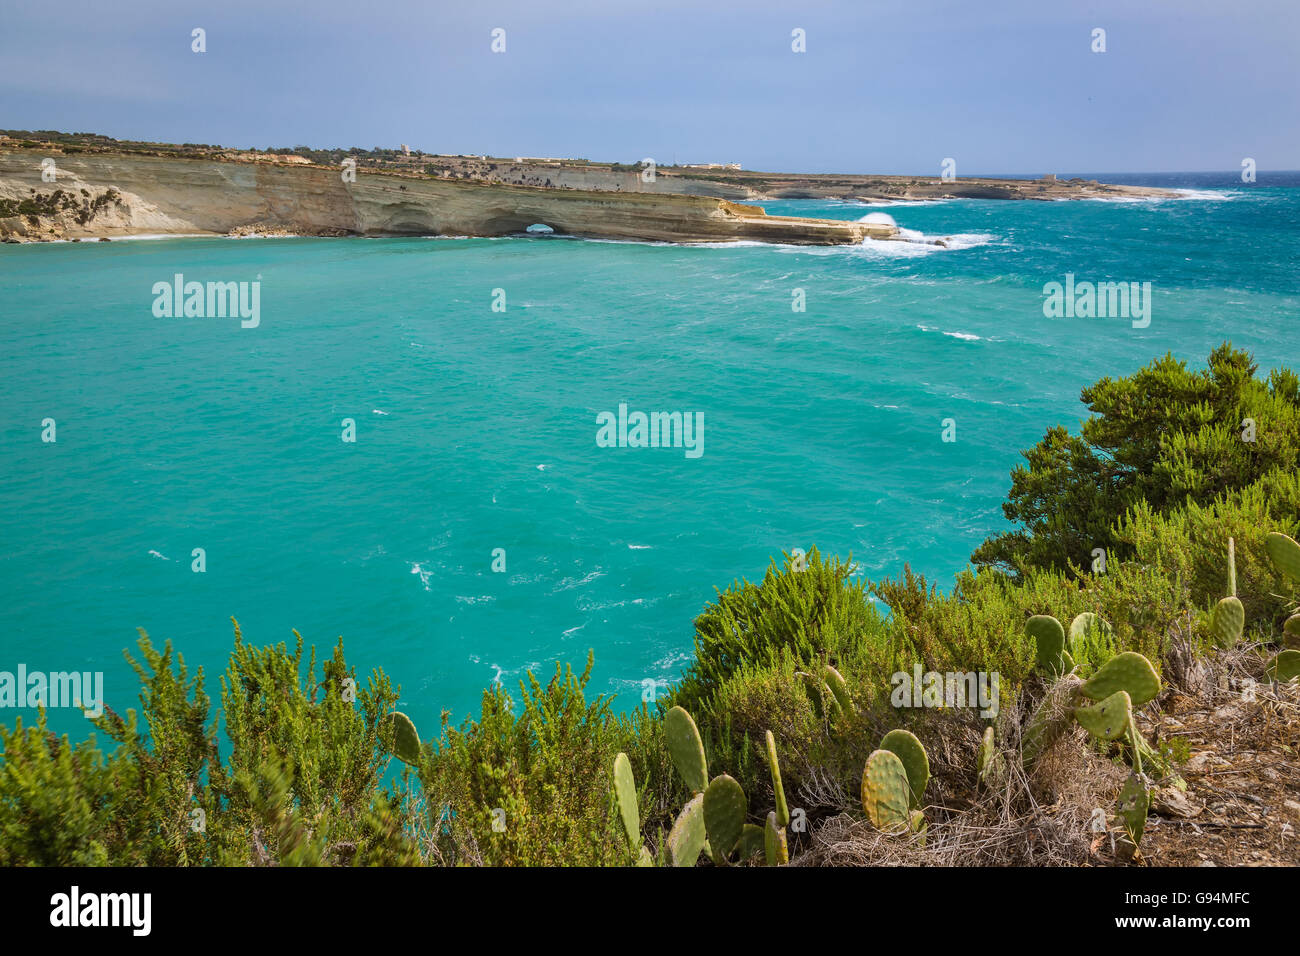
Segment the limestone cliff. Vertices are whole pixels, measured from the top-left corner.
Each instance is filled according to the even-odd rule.
[[[318,235],[433,235],[496,236],[522,232],[532,224],[544,224],[559,233],[591,237],[679,242],[747,240],[818,245],[861,242],[865,238],[898,239],[897,230],[888,225],[768,216],[760,208],[706,196],[615,192],[445,180],[395,173],[356,171],[355,182],[345,182],[338,168],[297,163],[227,161],[95,152],[65,155],[56,149],[0,149],[0,238],[24,240],[110,237],[149,234],[237,234],[255,230]],[[53,181],[42,180],[42,160],[53,160]]]

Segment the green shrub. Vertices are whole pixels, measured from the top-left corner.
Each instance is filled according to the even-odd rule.
[[[1093,413],[1075,437],[1059,426],[1050,429],[1039,444],[1023,453],[1028,465],[1014,468],[1004,514],[1021,528],[987,539],[971,557],[976,566],[993,566],[1020,573],[1030,568],[1070,570],[1089,567],[1096,547],[1106,549],[1109,560],[1128,556],[1125,542],[1114,535],[1115,525],[1124,514],[1142,503],[1160,515],[1190,503],[1207,504],[1226,492],[1248,486],[1276,469],[1295,472],[1300,464],[1300,381],[1290,369],[1275,370],[1265,382],[1255,377],[1257,368],[1250,355],[1224,343],[1210,355],[1207,370],[1193,371],[1169,354],[1126,378],[1104,378],[1082,391],[1081,398]],[[1242,439],[1245,419],[1255,422],[1255,441]]]
[[[1203,611],[1227,594],[1227,539],[1235,538],[1238,597],[1243,601],[1248,625],[1259,623],[1272,630],[1281,625],[1292,605],[1291,586],[1281,577],[1263,550],[1265,533],[1275,530],[1294,536],[1300,526],[1300,473],[1275,471],[1242,490],[1222,494],[1205,506],[1194,503],[1168,514],[1160,514],[1143,501],[1119,521],[1116,537],[1131,551],[1137,564],[1158,570],[1165,579],[1182,582],[1188,590],[1190,603]]]
[[[120,851],[121,844],[116,835],[130,827],[134,808],[116,789],[120,774],[131,769],[106,759],[91,739],[73,748],[66,736],[58,740],[48,731],[43,713],[35,726],[24,728],[20,717],[12,731],[0,724],[0,740],[5,756],[0,771],[0,866],[100,866],[115,862],[114,851]]]
[[[425,799],[434,815],[441,817],[441,807],[450,807],[446,826],[439,826],[440,850],[450,862],[472,862],[493,865],[595,865],[626,862],[627,844],[611,800],[613,756],[626,748],[630,736],[626,725],[611,712],[609,699],[601,695],[588,704],[584,692],[594,662],[591,655],[581,676],[557,664],[555,675],[544,689],[531,673],[520,684],[522,712],[516,717],[508,694],[500,687],[484,692],[480,718],[453,729],[444,713],[441,741],[423,777]],[[493,830],[494,811],[504,811],[504,829]]]
[[[705,710],[721,683],[743,665],[762,667],[777,662],[782,648],[788,648],[796,661],[805,663],[837,658],[845,650],[874,641],[883,643],[885,629],[879,614],[868,603],[864,583],[850,581],[852,563],[836,557],[826,561],[814,547],[806,557],[806,570],[796,571],[788,554],[781,570],[772,561],[760,585],[743,580],[735,582],[695,619],[695,660],[667,702],[667,706],[680,705],[692,713]]]

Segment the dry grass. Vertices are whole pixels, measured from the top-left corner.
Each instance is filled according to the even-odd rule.
[[[1005,708],[996,728],[1006,771],[996,786],[980,786],[975,758],[983,724],[968,711],[933,711],[916,731],[927,743],[932,773],[925,811],[929,824],[924,838],[880,834],[865,818],[857,801],[857,784],[811,776],[800,788],[798,799],[833,810],[792,846],[792,866],[1043,866],[1110,865],[1127,861],[1122,828],[1113,817],[1115,799],[1130,770],[1098,750],[1072,721],[1063,719],[1060,734],[1045,748],[1029,773],[1022,768],[1019,737],[1030,716],[1023,708]],[[1153,865],[1236,865],[1296,863],[1300,857],[1300,774],[1293,759],[1300,750],[1300,686],[1272,686],[1263,671],[1275,648],[1247,645],[1200,659],[1179,650],[1178,635],[1171,635],[1170,689],[1139,716],[1139,726],[1149,741],[1172,743],[1191,758],[1181,771],[1187,778],[1188,790],[1158,790],[1139,859]],[[1065,718],[1077,679],[1067,678],[1046,689],[1043,705],[1048,712]],[[1096,832],[1097,807],[1106,814],[1106,829]]]

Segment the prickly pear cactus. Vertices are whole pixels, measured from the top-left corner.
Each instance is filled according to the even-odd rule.
[[[829,690],[821,679],[809,673],[803,672],[796,672],[796,676],[800,678],[813,709],[818,719],[823,719],[825,715],[824,698],[829,694]]]
[[[765,846],[767,865],[772,866],[786,865],[789,859],[786,830],[778,825],[774,811],[768,814],[765,829]]]
[[[689,867],[694,866],[706,843],[706,831],[703,810],[703,794],[696,794],[685,806],[675,822],[668,836],[668,841],[673,867]]]
[[[640,823],[635,782],[630,763],[625,753],[621,752],[616,755],[614,763],[614,790],[619,811],[630,846],[634,852],[641,847]]]
[[[765,734],[766,755],[768,760],[774,795],[778,825],[782,827],[789,827],[790,817],[784,791],[776,749],[774,736],[769,729]]]
[[[1093,612],[1082,612],[1073,619],[1070,626],[1068,636],[1068,646],[1072,651],[1085,644],[1093,633],[1108,639],[1113,633],[1111,626],[1102,618]]]
[[[1094,612],[1082,612],[1073,619],[1068,632],[1066,656],[1070,663],[1090,658],[1094,659],[1104,650],[1113,646],[1113,630],[1110,624]]]
[[[909,829],[916,838],[918,846],[923,848],[926,842],[928,829],[928,823],[923,813],[918,810],[910,812],[909,823]]]
[[[1002,754],[996,745],[994,727],[990,726],[985,729],[981,743],[977,753],[978,778],[980,783],[991,788],[999,785],[1003,777],[1005,769],[1005,761]]]
[[[1081,688],[1083,695],[1094,701],[1104,700],[1119,690],[1127,690],[1133,708],[1140,708],[1160,694],[1161,682],[1152,665],[1143,655],[1129,651],[1117,655],[1105,663]]]
[[[1245,612],[1241,601],[1236,596],[1229,596],[1220,600],[1211,611],[1209,622],[1209,628],[1212,638],[1219,647],[1228,648],[1235,646],[1243,636],[1245,620]]]
[[[1095,738],[1108,741],[1117,739],[1130,729],[1132,721],[1132,704],[1129,694],[1123,690],[1119,690],[1098,703],[1074,709],[1075,720]]]
[[[1267,673],[1270,678],[1281,683],[1286,683],[1300,675],[1300,650],[1288,649],[1279,653],[1269,665]]]
[[[1277,532],[1270,532],[1265,538],[1265,550],[1277,570],[1293,582],[1300,583],[1300,544],[1288,536]]]
[[[910,794],[909,806],[913,809],[920,809],[923,804],[923,795],[930,776],[928,756],[920,740],[907,730],[897,729],[887,733],[881,741],[879,749],[894,753],[903,764],[909,784]]]
[[[696,794],[702,793],[707,785],[707,764],[702,741],[697,727],[689,713],[679,706],[673,706],[664,717],[664,725],[670,756],[676,768],[689,789]]]
[[[1135,846],[1140,843],[1144,830],[1150,802],[1150,793],[1145,781],[1141,775],[1135,773],[1130,775],[1119,796],[1117,807],[1117,814],[1123,822],[1127,831]]]
[[[747,823],[743,827],[739,845],[740,849],[740,860],[747,861],[752,859],[757,855],[765,853],[765,827]]]
[[[823,680],[833,695],[838,711],[847,714],[853,714],[853,708],[846,681],[836,668],[828,664],[823,666],[822,671]]]
[[[1284,646],[1294,649],[1300,649],[1300,613],[1291,615],[1284,623],[1283,628],[1283,642]]]
[[[400,712],[394,711],[388,716],[393,736],[393,754],[405,763],[414,766],[418,766],[420,762],[420,740],[414,724],[408,716]]]
[[[1058,676],[1073,669],[1074,661],[1066,650],[1066,641],[1064,628],[1055,617],[1048,615],[1035,615],[1026,620],[1025,633],[1034,640],[1036,648],[1036,659],[1041,669],[1050,676]]]
[[[983,777],[993,758],[993,754],[996,752],[995,733],[994,727],[990,725],[985,728],[977,753],[977,766],[980,776]]]
[[[703,794],[703,815],[706,834],[715,859],[724,860],[732,851],[739,841],[744,828],[747,803],[741,784],[726,774],[714,778]]]
[[[869,757],[864,768],[862,780],[862,801],[864,809],[874,826],[883,832],[905,832],[909,825],[909,804],[911,792],[906,770],[897,755],[887,750],[876,750]]]

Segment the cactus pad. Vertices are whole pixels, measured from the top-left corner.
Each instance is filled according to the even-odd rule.
[[[1073,619],[1069,631],[1069,646],[1073,649],[1078,647],[1080,642],[1086,641],[1091,633],[1096,632],[1105,637],[1109,637],[1114,633],[1109,623],[1093,612],[1082,612]]]
[[[1155,698],[1161,691],[1161,682],[1152,665],[1143,655],[1130,651],[1116,655],[1105,663],[1081,688],[1082,693],[1091,700],[1098,701],[1104,700],[1119,690],[1127,690],[1134,708],[1140,708]]]
[[[1300,675],[1300,650],[1288,649],[1279,653],[1270,664],[1267,671],[1269,677],[1279,682],[1284,683],[1289,681]]]
[[[1293,582],[1300,582],[1300,544],[1288,536],[1277,532],[1272,532],[1265,536],[1265,549],[1270,559],[1277,570]]]
[[[1072,620],[1067,637],[1067,649],[1063,654],[1066,670],[1073,670],[1075,661],[1082,658],[1089,649],[1097,649],[1110,646],[1113,638],[1113,630],[1108,622],[1093,612],[1082,612]]]
[[[674,867],[693,867],[705,845],[706,833],[703,810],[703,794],[696,794],[685,806],[675,822],[668,836],[668,843]]]
[[[823,666],[822,675],[825,683],[830,690],[840,711],[846,714],[852,714],[853,708],[846,681],[836,668],[828,664]]]
[[[747,804],[741,784],[726,774],[715,777],[703,794],[703,812],[705,828],[711,849],[717,858],[724,859],[730,854],[739,841],[744,827]]]
[[[804,672],[797,672],[796,676],[800,678],[815,714],[819,719],[823,719],[825,714],[824,697],[829,692],[822,681],[814,675]]]
[[[630,763],[625,753],[621,752],[616,757],[614,763],[614,790],[619,811],[630,846],[634,851],[641,846],[640,823],[635,782]]]
[[[776,805],[777,822],[780,827],[788,827],[790,820],[776,749],[774,736],[769,729],[765,734],[765,744]]]
[[[741,861],[747,861],[760,854],[765,852],[765,827],[747,823],[743,827],[739,845],[740,849],[740,857]]]
[[[928,827],[928,823],[924,815],[921,811],[917,810],[911,812],[909,820],[909,828],[916,838],[919,846],[923,848],[926,842]]]
[[[1284,623],[1283,630],[1283,644],[1289,648],[1300,649],[1300,613],[1291,615]]]
[[[1065,664],[1065,632],[1060,622],[1054,617],[1047,615],[1035,615],[1026,620],[1025,633],[1034,640],[1036,648],[1036,658],[1039,665],[1047,674],[1055,676],[1067,671]]]
[[[1143,778],[1136,774],[1131,774],[1120,793],[1117,806],[1117,814],[1123,822],[1135,846],[1139,844],[1144,831],[1150,800],[1149,791]]]
[[[983,733],[981,743],[977,752],[977,763],[981,776],[992,761],[992,757],[996,747],[994,726],[988,726]]]
[[[879,749],[894,753],[903,764],[909,784],[910,792],[910,808],[919,809],[923,804],[923,795],[930,776],[928,756],[920,740],[907,730],[897,729],[887,733],[881,741]]]
[[[418,766],[420,762],[420,741],[415,726],[409,717],[400,712],[394,711],[389,716],[390,727],[393,735],[393,754],[405,763],[414,766]]]
[[[786,831],[783,827],[778,826],[775,811],[768,813],[765,829],[765,847],[767,863],[770,867],[788,864],[788,847]]]
[[[707,763],[701,738],[697,726],[687,711],[679,706],[673,706],[664,717],[664,727],[671,759],[683,780],[692,793],[701,794],[707,785]]]
[[[1217,645],[1223,648],[1231,648],[1241,640],[1244,631],[1245,613],[1241,600],[1234,596],[1229,596],[1220,600],[1212,610],[1209,621],[1209,628],[1212,636]]]
[[[909,824],[909,803],[911,792],[906,771],[902,762],[893,752],[886,750],[876,750],[869,756],[864,769],[862,780],[862,801],[864,809],[874,826],[884,832],[906,831]]]
[[[996,745],[994,728],[990,726],[985,729],[977,755],[979,781],[987,786],[992,787],[998,784],[1002,777],[1005,767],[1005,762],[1002,754]]]
[[[1106,741],[1118,739],[1129,729],[1132,721],[1132,703],[1129,695],[1125,690],[1120,690],[1100,702],[1092,705],[1078,708],[1074,711],[1075,720],[1094,737]]]

